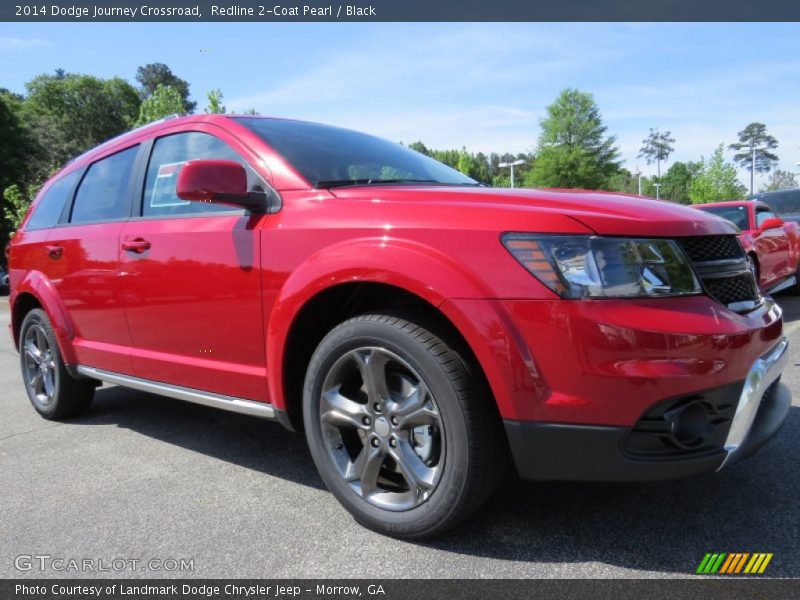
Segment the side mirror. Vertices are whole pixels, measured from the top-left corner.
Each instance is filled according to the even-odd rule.
[[[775,217],[769,218],[764,221],[758,229],[762,232],[771,229],[778,228],[782,227],[784,223],[782,219]]]
[[[253,212],[260,212],[264,210],[265,204],[263,194],[249,193],[247,189],[247,175],[244,167],[238,162],[226,160],[192,160],[183,165],[179,173],[176,188],[177,196],[182,199],[192,201],[219,204],[225,204],[243,207]]]

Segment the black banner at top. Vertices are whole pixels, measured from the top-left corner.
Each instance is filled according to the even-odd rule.
[[[318,22],[353,21],[370,22],[511,22],[582,21],[586,22],[631,21],[661,22],[669,21],[742,22],[800,21],[800,0],[447,0],[322,0],[43,0],[39,1],[3,0],[0,4],[0,21],[15,22],[145,22],[166,21],[270,22],[293,21]]]

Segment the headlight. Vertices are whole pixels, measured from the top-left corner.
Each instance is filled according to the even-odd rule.
[[[503,244],[522,265],[550,289],[566,298],[594,297],[598,298],[657,297],[697,294],[701,292],[699,283],[684,253],[675,241],[663,239],[647,239],[583,236],[570,236],[509,233],[502,237]]]

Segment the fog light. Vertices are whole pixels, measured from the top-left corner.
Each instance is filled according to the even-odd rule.
[[[695,401],[675,408],[665,413],[664,417],[670,424],[671,441],[679,447],[688,449],[702,445],[708,437],[711,425],[708,412],[701,402]]]

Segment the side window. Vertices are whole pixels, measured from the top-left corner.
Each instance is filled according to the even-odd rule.
[[[138,147],[134,146],[93,163],[89,168],[79,186],[74,201],[70,222],[76,224],[106,221],[129,217],[128,198],[129,183]]]
[[[44,194],[37,204],[25,227],[28,231],[32,230],[49,228],[54,226],[58,223],[64,207],[80,173],[79,169],[54,182]]]
[[[185,132],[158,138],[154,144],[147,171],[142,207],[142,216],[167,216],[191,214],[220,212],[233,210],[230,206],[193,202],[179,198],[176,193],[177,178],[182,165],[191,160],[202,159],[217,159],[230,160],[242,163],[248,171],[248,178],[252,187],[254,174],[238,154],[226,144],[212,135],[200,132]]]
[[[775,218],[778,216],[774,212],[767,209],[757,209],[756,218],[756,227],[759,229],[766,219]]]

